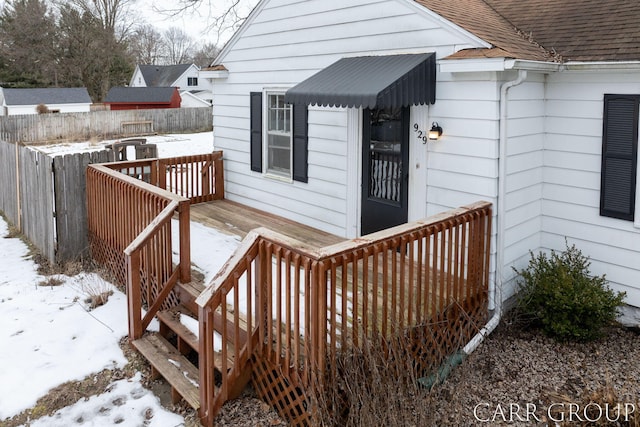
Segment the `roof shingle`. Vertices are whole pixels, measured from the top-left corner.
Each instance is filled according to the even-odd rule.
[[[47,105],[56,104],[91,104],[91,100],[86,88],[2,88],[6,105],[36,105],[43,104]]]
[[[174,87],[112,87],[107,94],[104,101],[106,103],[166,103],[170,102],[176,88]]]
[[[498,48],[505,57],[520,59],[552,61],[621,61],[640,60],[640,1],[620,0],[607,1],[597,0],[414,0],[422,5]],[[489,55],[479,49],[454,57],[484,57]],[[490,56],[496,56],[499,51],[494,49]]]
[[[179,64],[177,65],[160,66],[158,65],[140,65],[138,66],[142,74],[147,86],[162,87],[172,86],[176,81],[192,64]]]

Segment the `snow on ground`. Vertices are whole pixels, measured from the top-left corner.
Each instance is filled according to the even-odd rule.
[[[105,393],[96,396],[92,396],[87,400],[81,400],[73,405],[62,409],[52,416],[43,417],[30,424],[31,427],[67,427],[73,424],[95,427],[117,425],[124,427],[137,427],[141,426],[160,427],[183,426],[184,422],[183,417],[165,410],[159,407],[157,397],[150,391],[141,386],[141,374],[137,373],[133,378],[113,382]]]
[[[213,151],[213,132],[201,132],[203,133],[156,135],[146,136],[146,144],[156,144],[158,151],[158,157],[163,158],[177,156],[209,153]],[[106,146],[120,140],[106,140],[99,142],[71,142],[30,147],[41,152],[54,156],[58,156],[72,153],[98,151],[104,149]],[[128,147],[127,158],[131,160],[135,158],[135,151],[134,147]]]
[[[40,284],[50,279],[38,274],[36,265],[28,255],[28,248],[20,239],[7,237],[9,227],[0,216],[0,379],[0,422],[34,406],[37,400],[54,387],[71,380],[79,380],[107,368],[123,367],[127,362],[117,342],[127,334],[126,296],[96,274],[82,274],[72,277],[61,275],[54,277],[61,282],[56,286]],[[105,393],[87,398],[59,411],[55,415],[31,424],[33,426],[64,426],[78,424],[100,426],[119,424],[125,426],[170,426],[183,425],[183,418],[164,409],[154,395],[142,387],[139,374],[130,379],[113,382]],[[191,223],[192,261],[208,281],[226,261],[239,243],[239,238],[222,234],[198,223]],[[159,153],[163,157],[187,154],[207,153],[213,149],[211,132],[200,134],[150,137],[149,143],[158,143]],[[86,301],[89,295],[105,291],[113,292],[105,305],[92,309]],[[67,148],[48,148],[51,153],[72,152]]]

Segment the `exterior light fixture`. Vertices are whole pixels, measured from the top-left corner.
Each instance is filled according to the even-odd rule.
[[[437,122],[433,122],[432,125],[431,129],[429,130],[428,135],[429,140],[438,140],[441,135],[442,135],[443,131],[442,127],[439,126]]]

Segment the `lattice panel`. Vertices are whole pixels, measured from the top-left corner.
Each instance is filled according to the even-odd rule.
[[[107,269],[110,274],[112,274],[116,285],[124,292],[126,284],[127,276],[126,263],[123,251],[112,247],[103,240],[90,233],[89,234],[89,240],[92,258],[100,265]]]
[[[471,313],[466,312],[458,305],[454,304],[437,316],[428,324],[413,329],[410,334],[413,344],[409,350],[415,362],[417,375],[423,375],[434,371],[449,356],[455,353],[469,341],[480,329],[484,324],[484,315],[479,315],[483,310],[478,309]]]
[[[291,425],[296,426],[309,426],[314,424],[311,421],[311,415],[308,410],[308,399],[304,391],[300,387],[295,387],[285,375],[280,367],[274,365],[270,362],[258,356],[254,356],[254,367],[252,377],[252,384],[259,397],[273,407],[278,413],[282,417],[288,420]]]
[[[116,285],[126,294],[127,272],[126,261],[123,251],[112,247],[102,240],[90,234],[89,238],[92,258],[99,264],[106,268],[113,277]],[[141,273],[141,288],[143,305],[148,307],[150,302],[154,302],[160,292],[160,287],[155,279],[142,270]],[[176,292],[172,291],[165,300],[162,306],[163,311],[169,309],[179,304],[179,299]]]

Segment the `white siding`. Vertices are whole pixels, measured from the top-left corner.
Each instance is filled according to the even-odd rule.
[[[347,165],[348,110],[332,108],[309,108],[309,183],[275,181],[249,170],[249,93],[273,87],[289,88],[343,57],[376,54],[434,52],[440,57],[448,55],[462,47],[472,47],[472,40],[450,29],[406,2],[395,0],[313,0],[307,1],[273,0],[265,3],[249,21],[230,47],[224,51],[221,62],[229,71],[229,76],[225,81],[214,80],[214,135],[216,148],[224,150],[227,198],[285,216],[342,236],[349,235],[347,218],[348,202],[358,196],[347,189],[347,169],[358,165]],[[485,114],[487,105],[497,105],[495,85],[488,84],[492,101],[487,104],[482,94],[473,95],[464,106],[476,118],[483,135],[478,139],[464,120],[455,120],[451,115],[455,106],[449,102],[469,96],[469,91],[457,91],[454,84],[447,87],[452,77],[438,74],[437,105],[431,108],[434,116],[442,102],[442,115],[437,118],[450,134],[440,142],[428,146],[428,167],[434,167],[434,175],[427,179],[444,180],[440,174],[455,172],[459,160],[451,150],[463,150],[465,136],[480,144],[487,144],[486,138],[495,138],[497,125],[485,126],[478,114]],[[454,197],[442,196],[436,198],[431,211],[493,197],[489,182],[474,184],[480,188],[458,191]],[[470,178],[462,181],[471,183],[474,175],[494,180],[496,171],[495,154],[483,155],[474,149],[478,157],[469,156]],[[445,182],[434,186],[434,194],[447,188]],[[442,98],[440,91],[450,94]]]
[[[545,91],[545,80],[544,75],[529,73],[527,80],[523,83],[510,89],[508,95],[507,148],[505,214],[503,298],[508,298],[515,293],[514,279],[516,275],[512,267],[520,269],[527,265],[529,258],[529,251],[538,252],[541,247],[542,203],[543,183],[542,179],[544,155],[545,105],[544,97]]]
[[[617,74],[564,72],[549,76],[546,93],[547,103],[546,137],[544,156],[544,180],[542,214],[542,246],[547,249],[562,250],[565,246],[565,238],[570,245],[575,243],[592,261],[591,269],[594,274],[605,274],[614,289],[626,291],[628,304],[640,307],[640,228],[635,227],[633,222],[599,216],[603,102],[605,93],[628,94],[639,94],[640,80],[637,74]]]
[[[61,113],[90,112],[90,104],[47,104],[48,110],[57,110]],[[37,105],[22,105],[18,106],[8,106],[8,115],[14,115],[37,114]]]
[[[133,87],[146,87],[147,85],[143,76],[138,66],[135,67],[134,73],[130,81],[130,86]]]

